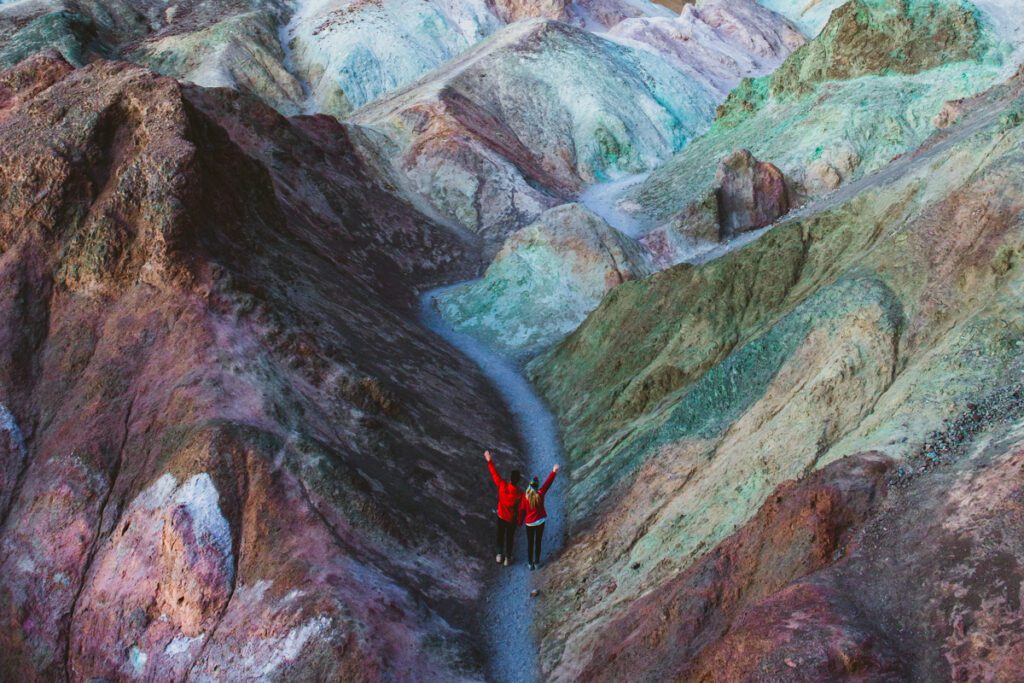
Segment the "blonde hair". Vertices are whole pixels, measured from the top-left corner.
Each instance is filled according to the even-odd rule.
[[[528,486],[524,494],[527,500],[528,505],[530,509],[535,509],[538,504],[540,499],[540,495],[538,491],[533,488]]]

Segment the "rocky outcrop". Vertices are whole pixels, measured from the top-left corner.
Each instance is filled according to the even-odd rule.
[[[771,163],[759,161],[747,150],[738,150],[720,162],[716,174],[716,193],[721,237],[727,239],[740,233],[767,226],[789,211],[789,202],[786,183],[781,171]]]
[[[681,262],[706,250],[707,244],[730,240],[743,233],[768,226],[787,214],[790,209],[788,184],[781,171],[771,163],[759,161],[747,150],[738,150],[718,163],[714,186],[702,199],[693,202],[670,221],[650,231],[639,240],[652,255],[655,263],[662,268]]]
[[[856,547],[858,533],[871,514],[879,507],[887,490],[886,479],[893,462],[877,454],[862,454],[840,460],[802,480],[783,482],[747,523],[686,570],[628,606],[595,635],[595,655],[578,675],[584,680],[603,681],[621,680],[642,671],[644,680],[739,680],[758,671],[754,666],[738,666],[734,655],[745,652],[740,642],[733,645],[731,661],[714,661],[714,655],[704,655],[705,646],[712,650],[724,637],[733,638],[733,628],[750,622],[753,612],[794,582],[832,565]],[[799,672],[777,667],[775,675],[788,680],[805,672],[805,662],[797,657]],[[817,672],[827,678],[828,670]]]
[[[877,175],[830,195],[746,246],[700,266],[682,265],[616,288],[572,335],[530,364],[531,375],[560,416],[573,477],[568,500],[575,513],[572,541],[547,577],[559,587],[543,597],[542,658],[551,680],[572,680],[586,670],[598,677],[620,630],[605,638],[604,628],[646,595],[656,594],[751,519],[781,482],[806,475],[849,454],[879,452],[917,471],[906,500],[884,510],[847,561],[774,589],[737,612],[723,636],[693,641],[687,679],[734,680],[769,672],[776,677],[815,681],[837,671],[926,680],[950,678],[953,669],[1014,674],[1015,637],[1013,608],[992,619],[976,611],[988,599],[1002,605],[1002,588],[981,588],[969,569],[976,537],[951,499],[986,477],[988,456],[1011,459],[1021,413],[1009,411],[1004,443],[997,444],[953,420],[993,392],[1013,392],[1019,366],[1014,330],[1024,327],[1016,302],[1022,279],[1016,268],[1024,190],[1014,170],[1021,161],[1022,127],[1014,116],[1024,91],[1020,76],[970,103],[971,113]],[[1024,558],[1014,539],[990,552],[1004,557],[995,586],[1016,585]],[[979,533],[1017,539],[1016,515],[995,501]],[[962,465],[949,464],[949,480],[927,480],[950,440],[964,442]],[[980,592],[986,596],[961,623],[953,595]],[[654,628],[649,642],[664,642],[665,655],[646,655],[671,667],[679,641],[660,641]],[[984,653],[969,642],[999,643]],[[681,615],[664,615],[688,629]],[[940,543],[924,542],[930,529]],[[927,615],[908,625],[907,615]]]
[[[458,329],[488,341],[493,346],[512,355],[529,355],[554,343],[576,328],[610,290],[622,283],[651,274],[644,251],[633,241],[579,204],[566,204],[547,211],[534,223],[512,234],[480,280],[448,292],[438,298],[440,313]]]
[[[302,82],[286,69],[284,52],[278,38],[281,16],[278,12],[264,10],[231,15],[210,26],[187,31],[161,32],[131,49],[126,56],[130,61],[144,65],[158,72],[206,87],[226,87],[256,96],[286,115],[303,113],[306,98]],[[171,7],[167,11],[173,15],[168,21],[172,26],[178,15]]]
[[[844,4],[848,0],[815,0],[811,2],[804,0],[758,0],[761,5],[787,18],[800,28],[809,38],[817,35],[825,25],[834,9]]]
[[[910,0],[903,2],[888,0],[851,0],[833,10],[827,24],[815,40],[799,50],[778,70],[769,77],[771,93],[776,96],[791,96],[808,92],[818,83],[894,72],[912,74],[955,62],[978,59],[986,48],[975,7],[962,0]]]
[[[0,130],[0,617],[0,678],[25,680],[150,678],[459,679],[482,677],[473,608],[481,587],[480,552],[450,539],[489,538],[486,507],[464,497],[479,479],[455,454],[492,445],[516,457],[497,399],[473,365],[414,324],[412,287],[463,274],[456,265],[479,248],[430,222],[388,193],[358,163],[343,127],[327,116],[288,121],[263,104],[230,91],[187,87],[138,67],[101,61],[73,71],[56,59],[38,58],[1,77],[6,95]],[[440,494],[461,512],[425,520],[421,513]]]
[[[798,171],[794,184],[798,186],[803,194],[813,196],[838,189],[842,183],[854,177],[861,162],[859,155],[850,145],[844,144],[824,149],[819,157],[809,163],[801,175]]]
[[[11,69],[0,73],[0,123],[20,106],[67,75],[74,68],[57,53],[40,53],[29,58],[17,69]]]

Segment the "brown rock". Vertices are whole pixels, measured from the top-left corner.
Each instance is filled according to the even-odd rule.
[[[11,69],[0,74],[0,122],[22,102],[27,101],[65,76],[73,67],[57,52],[43,52],[30,57]]]
[[[809,164],[803,174],[802,182],[799,183],[798,192],[808,195],[814,195],[834,190],[851,177],[861,162],[860,157],[850,145],[845,143],[841,143],[835,146],[825,149],[820,156]]]
[[[808,165],[805,175],[804,186],[808,194],[815,194],[834,190],[838,188],[842,182],[842,178],[837,170],[831,164],[819,158]]]
[[[785,179],[780,170],[770,163],[757,161],[747,150],[739,150],[720,162],[714,186],[700,201],[694,201],[670,221],[648,232],[639,242],[647,249],[657,267],[666,268],[684,259],[703,243],[726,241],[744,232],[767,226],[789,211],[790,203]]]
[[[722,238],[730,238],[740,233],[767,226],[789,211],[789,203],[785,180],[780,170],[772,164],[756,160],[749,151],[741,149],[733,153],[720,163],[716,176],[719,221]]]
[[[933,120],[933,125],[939,129],[945,129],[957,123],[968,109],[968,101],[962,98],[945,102],[942,108]]]

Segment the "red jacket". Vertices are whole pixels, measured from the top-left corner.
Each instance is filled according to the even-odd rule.
[[[546,519],[546,511],[544,505],[544,498],[548,489],[552,484],[557,473],[552,471],[538,491],[539,497],[536,507],[531,508],[528,500],[524,492],[520,507],[519,516],[519,524],[531,524]]]
[[[495,466],[492,461],[488,461],[488,468],[492,478],[498,490],[499,497],[497,509],[497,514],[499,518],[507,522],[515,522],[518,516],[519,508],[523,493],[519,488],[503,480],[499,475]]]

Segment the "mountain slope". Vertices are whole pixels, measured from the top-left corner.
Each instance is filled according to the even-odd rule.
[[[341,126],[326,117],[289,122],[265,106],[234,93],[186,87],[137,67],[101,61],[75,71],[55,57],[41,56],[2,76],[0,244],[0,394],[3,398],[0,554],[3,678],[33,680],[147,677],[248,678],[480,678],[473,611],[483,570],[462,539],[484,537],[487,510],[468,494],[480,473],[463,468],[460,454],[492,445],[514,460],[514,447],[495,394],[471,364],[417,326],[412,285],[455,276],[476,247],[437,227],[387,193],[360,167]],[[440,490],[464,513],[426,519],[421,515]]]
[[[562,23],[545,20],[530,20],[511,25],[408,88],[402,89],[356,112],[350,120],[366,132],[367,157],[383,159],[397,185],[447,219],[483,235],[496,245],[513,230],[533,221],[546,209],[566,201],[589,183],[651,169],[706,128],[724,84],[771,67],[803,40],[786,23],[774,15],[740,14],[726,18],[718,0],[707,0],[700,5],[702,14],[687,8],[687,26],[701,26],[716,39],[680,53],[672,61],[647,44],[634,39],[619,44]],[[768,20],[755,47],[745,46],[749,29],[743,20],[755,16]],[[750,49],[750,62],[733,61],[728,55]]]
[[[790,181],[795,194],[803,197],[829,191],[841,184],[886,165],[893,158],[917,148],[944,121],[939,117],[947,101],[973,96],[1007,75],[1007,46],[993,22],[997,17],[959,2],[925,0],[902,4],[878,0],[857,0],[837,11],[819,36],[794,54],[773,74],[744,82],[728,97],[710,131],[655,172],[624,200],[653,223],[671,220],[691,202],[699,200],[711,185],[715,168],[701,160],[723,158],[741,147],[779,167]]]
[[[445,217],[495,241],[578,190],[584,182],[616,172],[640,171],[677,148],[701,129],[714,103],[697,85],[646,52],[625,48],[568,25],[546,20],[525,20],[506,29],[414,85],[358,111],[351,120],[366,131],[374,147],[369,153],[386,159],[409,193],[421,197]]]
[[[574,476],[570,494],[576,541],[548,577],[559,587],[549,595],[543,626],[546,668],[556,680],[572,678],[615,639],[604,626],[639,596],[667,583],[749,519],[777,485],[848,455],[874,450],[910,462],[899,469],[900,482],[920,466],[922,473],[948,453],[935,443],[960,443],[971,453],[973,432],[945,434],[944,423],[992,402],[993,393],[1014,392],[1021,321],[1016,303],[1021,284],[1015,255],[1020,247],[1024,191],[1014,170],[1020,164],[1023,74],[964,105],[964,116],[898,165],[806,210],[807,215],[782,223],[751,244],[703,266],[682,265],[616,289],[574,334],[531,364],[531,374],[561,418]],[[963,556],[929,569],[927,582],[896,588],[908,575],[879,572],[874,591],[926,602],[935,614],[918,633],[920,648],[900,650],[900,619],[914,613],[908,603],[871,603],[891,616],[876,625],[875,643],[925,678],[946,674],[957,658],[954,604],[939,601],[943,583],[958,581],[958,563],[975,561]],[[711,681],[766,660],[736,659],[742,640],[714,642],[697,633],[692,647],[716,651],[703,677]],[[911,566],[930,566],[925,545],[892,546],[898,537],[881,529],[863,562],[879,562],[897,551]],[[783,605],[742,626],[762,642],[772,642],[793,625],[783,616],[806,605],[781,598]],[[941,503],[947,485],[934,479],[914,490],[954,536],[965,522]],[[829,630],[801,629],[797,649],[805,654],[827,646]],[[987,653],[971,652],[975,667],[998,666],[1017,645],[1009,641]],[[829,600],[863,603],[855,588],[839,583]],[[1008,440],[992,457],[1008,457],[1019,415],[1010,404]],[[948,476],[962,482],[975,477],[984,460],[960,466]],[[1013,524],[1006,512],[992,512],[995,529]],[[986,623],[998,631],[1009,627],[1005,615]],[[1021,575],[1017,553],[1006,571]]]

